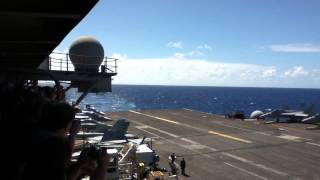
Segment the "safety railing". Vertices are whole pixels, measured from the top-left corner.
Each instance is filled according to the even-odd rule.
[[[72,54],[72,56],[78,58],[77,63],[73,62],[71,62],[70,55],[69,53],[60,53],[54,52],[49,55],[48,60],[48,69],[57,71],[74,72],[76,68],[77,69],[88,69],[97,68],[98,72],[109,73],[117,73],[117,63],[118,59],[114,58],[106,57],[103,58],[102,62],[98,64],[93,64],[94,61],[90,61],[91,59],[100,58],[96,56],[90,56],[76,55]]]

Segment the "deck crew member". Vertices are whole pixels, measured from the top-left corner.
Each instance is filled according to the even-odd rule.
[[[183,175],[187,175],[185,173],[186,163],[184,158],[182,158],[181,162],[180,160],[181,174]]]

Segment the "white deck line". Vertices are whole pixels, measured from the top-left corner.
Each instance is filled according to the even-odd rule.
[[[283,134],[279,136],[275,136],[282,139],[285,139],[291,141],[299,141],[303,138],[296,136],[294,136],[286,134]]]
[[[288,174],[284,172],[271,168],[261,164],[256,163],[252,161],[246,159],[242,157],[231,154],[229,153],[223,152],[221,153],[229,157],[237,160],[242,162],[259,168],[273,173],[276,174],[283,176],[288,176]]]
[[[159,136],[159,135],[152,132],[146,130],[142,128],[136,128],[142,131],[146,132],[155,136],[155,137],[162,138],[164,137]]]
[[[147,127],[141,127],[143,128],[139,127],[138,129],[152,129],[164,134],[166,134],[174,138],[176,138],[181,137],[176,135],[163,130],[160,130],[160,129],[149,126],[145,126]]]
[[[251,175],[259,178],[265,180],[270,180],[268,178],[264,177],[252,172],[239,167],[226,162],[223,163],[225,164],[239,170],[247,173]]]
[[[129,112],[137,114],[142,115],[156,119],[171,123],[175,124],[179,124],[181,123],[177,122],[163,118],[161,118],[159,117],[146,114],[131,110],[129,110]]]
[[[198,142],[185,138],[179,138],[182,140],[191,144],[200,144]]]
[[[320,144],[310,142],[306,142],[306,144],[312,145],[320,147]]]

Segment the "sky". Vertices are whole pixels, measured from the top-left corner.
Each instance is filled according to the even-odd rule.
[[[107,57],[119,58],[117,75],[113,79],[113,84],[177,85],[210,86],[275,87],[310,88],[320,88],[320,0],[314,0],[100,0],[90,12],[67,36],[55,50],[55,52],[67,52],[72,42],[80,36],[87,35],[94,37],[103,45]]]

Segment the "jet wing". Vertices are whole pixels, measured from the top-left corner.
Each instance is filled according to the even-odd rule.
[[[286,113],[281,113],[281,116],[287,116],[302,117],[308,117],[309,115],[302,112],[290,112]]]
[[[78,132],[76,137],[79,138],[86,138],[99,136],[103,136],[105,134],[103,133],[89,132],[85,132],[79,131],[81,132]]]
[[[309,117],[302,120],[303,123],[312,124],[316,123],[320,123],[320,116],[319,115],[315,115],[310,117]]]

